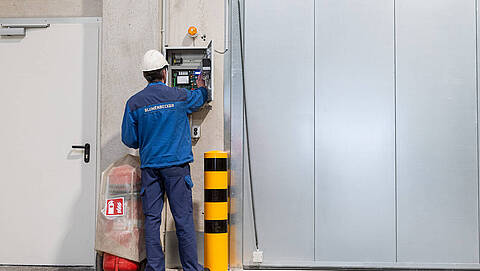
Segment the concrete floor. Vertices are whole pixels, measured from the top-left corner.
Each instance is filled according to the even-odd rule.
[[[94,268],[86,267],[59,267],[39,266],[4,266],[0,265],[0,271],[90,271],[95,270]],[[173,269],[166,269],[166,271],[179,271],[181,270]]]
[[[34,266],[0,266],[0,271],[90,271],[94,270],[94,268],[84,267],[48,267],[44,266],[42,267],[38,266],[32,267]]]
[[[0,266],[0,271],[90,271],[94,270],[93,268],[83,267],[56,267],[22,266]],[[342,271],[357,270],[355,271],[362,270],[370,270],[368,269],[340,269]],[[314,271],[334,271],[334,269],[317,269]],[[166,269],[166,271],[182,271],[182,269]],[[268,271],[296,271],[294,270],[272,270],[268,269]],[[396,271],[407,271],[407,269],[393,269]],[[408,271],[421,271],[418,269],[408,269]],[[448,271],[453,269],[444,269],[441,271]],[[379,270],[378,268],[374,270]],[[392,270],[391,268],[387,270]]]
[[[0,264],[0,271],[90,271],[94,270],[94,268],[84,267],[49,267],[45,266],[41,267],[42,266],[1,266]],[[182,269],[166,269],[166,271],[182,271]],[[324,269],[320,270],[320,269],[317,271],[330,271],[326,269]],[[296,271],[294,270],[280,270],[283,271]],[[270,271],[281,271],[279,270],[267,270]]]
[[[0,266],[0,271],[91,271],[95,268],[83,267],[49,267],[43,266],[45,267],[35,266]],[[336,270],[346,271],[350,271],[357,270],[355,271],[364,270],[382,270],[380,269],[315,269],[315,271],[332,271]],[[437,271],[439,270],[427,269],[385,269],[383,270],[406,271],[422,271],[428,270]],[[166,271],[182,271],[182,269],[166,269]],[[296,271],[294,270],[272,270],[268,269],[267,271]],[[454,269],[440,269],[443,271],[454,271]],[[239,269],[234,271],[240,271]],[[456,269],[458,271],[461,269]],[[304,270],[306,269],[301,269]]]
[[[94,270],[93,268],[83,267],[42,267],[34,266],[36,267],[30,266],[0,266],[0,271],[90,271]],[[166,271],[182,271],[182,269],[166,269]],[[331,271],[329,270],[323,269],[321,270],[317,270],[320,271]],[[280,270],[283,271],[296,271],[294,270]],[[281,271],[279,270],[267,270],[270,271]]]

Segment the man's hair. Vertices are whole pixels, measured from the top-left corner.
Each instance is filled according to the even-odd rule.
[[[163,70],[166,70],[167,67],[166,66],[161,69],[154,70],[150,71],[144,71],[143,74],[146,80],[150,83],[158,81],[161,81],[165,79],[163,75]]]

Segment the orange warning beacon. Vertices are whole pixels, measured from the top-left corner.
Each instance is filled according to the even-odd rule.
[[[198,31],[196,27],[194,26],[190,26],[188,30],[188,33],[191,38],[195,38],[198,34]]]

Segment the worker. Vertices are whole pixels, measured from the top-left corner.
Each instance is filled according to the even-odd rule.
[[[201,74],[196,81],[198,88],[193,90],[170,87],[166,85],[168,63],[163,55],[157,50],[150,50],[143,57],[143,75],[148,82],[147,86],[141,91],[134,95],[127,101],[122,126],[122,142],[130,148],[139,149],[141,164],[141,179],[142,183],[141,194],[143,210],[145,217],[145,240],[147,256],[147,262],[146,271],[156,271],[165,270],[165,262],[160,239],[160,228],[164,194],[166,193],[175,223],[179,247],[179,253],[183,270],[188,271],[198,271],[204,269],[198,262],[196,236],[193,218],[192,193],[193,182],[190,173],[189,163],[193,162],[190,128],[188,114],[197,111],[207,100],[207,90]]]

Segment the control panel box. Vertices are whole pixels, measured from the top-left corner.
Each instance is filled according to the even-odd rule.
[[[211,41],[207,47],[165,47],[165,55],[169,64],[167,80],[169,86],[189,89],[193,89],[197,88],[196,80],[201,73],[205,81],[208,92],[208,101],[213,101],[214,93],[213,54],[212,43]]]

